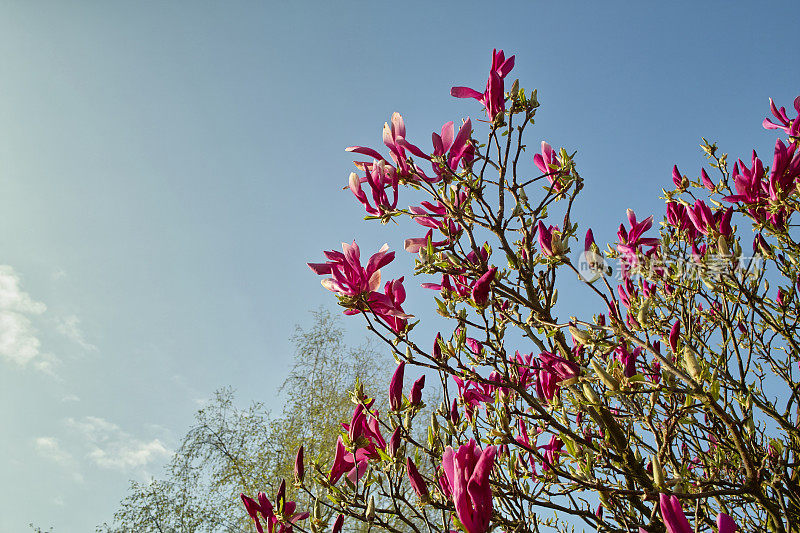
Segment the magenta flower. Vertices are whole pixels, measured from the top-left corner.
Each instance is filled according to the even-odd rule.
[[[643,349],[640,347],[635,348],[633,351],[629,351],[626,344],[623,343],[615,349],[616,357],[623,366],[623,372],[626,377],[630,378],[636,374],[636,363],[638,356],[642,353]]]
[[[709,191],[713,191],[715,188],[715,186],[706,172],[705,169],[701,169],[701,181],[703,184]]]
[[[497,269],[496,267],[492,267],[483,275],[478,279],[472,289],[472,297],[476,305],[483,307],[487,305],[490,288],[491,284],[494,279]]]
[[[738,526],[732,518],[728,515],[724,513],[719,513],[717,517],[716,524],[717,522],[718,533],[733,533],[739,529]]]
[[[396,411],[401,409],[403,397],[402,392],[403,386],[405,362],[401,361],[394,372],[390,382],[389,393],[389,398],[391,409]]]
[[[420,499],[426,499],[429,494],[427,486],[423,478],[420,474],[416,466],[410,457],[407,457],[406,464],[408,478],[413,489]]]
[[[660,509],[664,523],[667,529],[667,533],[695,533],[685,516],[680,503],[676,496],[668,496],[662,493],[660,496]]]
[[[303,482],[305,472],[304,463],[304,446],[301,445],[298,450],[295,460],[294,467],[294,473],[295,481],[299,483]]]
[[[401,278],[387,282],[385,286],[384,293],[374,292],[370,293],[368,300],[369,308],[392,329],[395,333],[399,333],[405,329],[408,319],[413,316],[406,314],[402,308],[402,304],[406,298],[406,294],[403,285],[404,277]]]
[[[548,257],[555,257],[561,255],[560,242],[558,234],[558,227],[552,225],[546,228],[540,219],[537,226],[537,236],[540,248],[542,254]]]
[[[544,450],[542,464],[542,470],[546,471],[553,467],[552,466],[558,462],[559,456],[563,452],[561,451],[564,445],[563,441],[555,435],[553,435],[547,445],[539,446],[539,449]]]
[[[480,406],[485,403],[494,401],[493,388],[490,384],[483,384],[470,380],[465,381],[456,376],[452,376],[458,388],[459,394],[465,406],[465,411],[467,418],[471,420],[474,415],[475,408]]]
[[[640,222],[637,221],[635,213],[629,208],[627,214],[628,220],[631,227],[628,231],[621,223],[617,234],[618,238],[617,249],[624,259],[623,266],[623,275],[627,275],[629,266],[636,266],[638,263],[638,256],[643,246],[649,246],[653,247],[651,251],[656,250],[660,242],[658,238],[646,238],[642,235],[652,227],[653,217],[651,216]]]
[[[678,354],[677,353],[678,340],[680,335],[680,320],[676,320],[671,328],[668,339],[670,347],[674,354]]]
[[[449,493],[455,506],[456,514],[467,533],[484,533],[488,530],[491,520],[493,508],[492,494],[489,476],[494,464],[496,450],[495,446],[489,446],[482,451],[472,438],[468,443],[461,446],[456,452],[449,446],[444,450],[442,466],[445,475],[443,492]]]
[[[330,483],[335,484],[346,473],[351,482],[356,483],[366,471],[368,460],[380,458],[379,450],[385,450],[387,445],[381,433],[378,419],[379,413],[371,413],[360,403],[355,409],[350,423],[341,425],[347,433],[348,440],[355,448],[355,452],[348,451],[341,436],[337,440],[334,460],[329,477]],[[369,402],[366,407],[370,407],[373,402]]]
[[[458,98],[474,98],[484,105],[487,115],[492,122],[496,117],[505,111],[504,79],[513,68],[515,56],[506,59],[502,50],[493,50],[493,55],[492,66],[484,93],[482,94],[473,89],[465,87],[453,87],[451,90],[451,95]]]
[[[423,248],[427,248],[428,243],[430,240],[431,245],[434,250],[449,243],[449,238],[441,241],[434,241],[432,237],[433,231],[431,228],[424,237],[406,239],[404,242],[404,249],[411,253],[419,253]]]
[[[354,241],[352,245],[342,244],[343,252],[333,251],[327,251],[323,254],[330,260],[324,263],[307,263],[314,273],[321,275],[329,274],[333,277],[322,280],[322,285],[329,290],[348,297],[359,296],[377,290],[380,286],[381,278],[379,269],[391,262],[394,258],[394,252],[388,252],[388,244],[384,245],[376,254],[372,255],[366,268],[362,267],[360,261],[360,251],[358,246]]]
[[[420,405],[422,398],[422,390],[425,384],[425,376],[423,375],[414,382],[411,388],[409,395],[409,403],[413,406]]]
[[[769,184],[769,189],[770,199],[774,201],[779,200],[783,200],[796,190],[796,182],[800,175],[800,154],[797,150],[798,143],[791,143],[787,146],[778,138],[774,151],[774,158],[770,173]]]
[[[344,521],[344,516],[343,514],[339,514],[336,519],[333,526],[332,531],[332,533],[340,533],[342,529]]]
[[[277,500],[281,517],[288,517],[288,522],[280,522],[279,517],[275,514],[273,505],[262,491],[258,495],[258,502],[242,493],[241,498],[248,514],[254,522],[258,532],[263,533],[263,528],[260,521],[259,514],[266,521],[268,533],[292,533],[294,524],[309,517],[309,512],[299,513],[295,513],[296,507],[296,503],[291,501],[287,502],[284,501],[285,481],[280,486],[284,489],[279,493]]]
[[[542,140],[541,147],[541,154],[534,155],[534,163],[543,175],[547,177],[549,181],[553,186],[553,190],[557,192],[561,191],[561,184],[557,181],[557,177],[564,174],[562,161],[560,161],[552,147],[546,142]]]
[[[769,118],[765,118],[762,124],[765,129],[779,129],[783,131],[788,135],[794,137],[800,137],[800,121],[797,117],[793,120],[789,119],[784,107],[778,109],[770,97],[770,108],[773,115],[778,121],[778,123],[772,122]],[[800,118],[800,95],[794,99],[794,107]]]
[[[351,173],[348,182],[350,189],[359,201],[364,205],[366,212],[370,215],[379,217],[393,212],[397,206],[399,190],[399,177],[396,169],[384,161],[375,159],[372,163],[361,163],[357,165],[367,173],[362,179],[355,173]],[[361,183],[367,183],[371,190],[374,207],[370,202],[361,187]],[[392,189],[392,199],[390,200],[386,192],[387,187]]]

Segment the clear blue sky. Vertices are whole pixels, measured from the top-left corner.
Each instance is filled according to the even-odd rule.
[[[514,72],[524,87],[538,88],[542,107],[529,140],[532,147],[542,139],[574,151],[587,188],[576,209],[601,242],[609,240],[630,206],[643,215],[664,211],[659,196],[674,163],[691,176],[700,170],[699,137],[715,138],[732,157],[771,152],[775,134],[760,129],[770,95],[787,107],[800,90],[796,37],[800,16],[795,2],[315,2],[16,2],[0,2],[0,266],[0,532],[23,532],[31,521],[63,533],[89,531],[112,515],[130,480],[156,474],[191,422],[198,405],[220,386],[234,385],[243,401],[262,400],[279,409],[274,392],[291,360],[290,333],[295,323],[308,324],[308,310],[334,301],[303,263],[322,259],[320,252],[356,238],[367,254],[386,242],[399,251],[406,233],[361,222],[362,210],[344,186],[351,167],[346,145],[379,146],[382,125],[394,110],[404,114],[409,138],[427,147],[431,132],[449,120],[482,116],[477,102],[449,98],[451,85],[483,87],[493,47],[518,56]],[[406,309],[423,318],[434,309],[424,293],[412,290]],[[412,259],[401,252],[386,275],[405,274]],[[357,317],[346,322],[355,336],[361,332]]]

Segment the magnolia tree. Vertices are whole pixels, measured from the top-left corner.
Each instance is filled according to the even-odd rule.
[[[603,251],[588,228],[579,229],[572,206],[583,185],[572,154],[541,141],[541,152],[531,156],[523,140],[540,103],[515,80],[507,92],[504,83],[515,62],[496,50],[484,91],[454,86],[451,96],[477,99],[485,108],[486,120],[445,123],[428,148],[407,138],[403,118],[396,112],[382,132],[388,155],[364,146],[347,148],[360,157],[348,186],[369,218],[385,223],[406,216],[428,230],[404,241],[415,275],[425,276],[438,312],[451,325],[433,338],[421,338],[411,309],[404,309],[404,277],[383,283],[380,270],[396,258],[386,245],[364,261],[355,242],[325,253],[326,262],[308,264],[350,315],[361,315],[372,333],[384,341],[399,362],[388,389],[389,412],[379,413],[358,386],[352,393],[355,411],[336,442],[334,463],[305,465],[301,449],[296,459],[294,484],[304,491],[311,475],[323,490],[309,510],[286,500],[284,482],[276,495],[241,496],[259,531],[340,531],[360,522],[387,531],[513,532],[575,529],[628,532],[800,531],[800,371],[799,237],[791,219],[798,207],[800,120],[800,96],[791,114],[773,104],[763,127],[780,133],[769,168],[756,154],[732,165],[714,143],[702,142],[709,168],[685,176],[674,167],[670,190],[665,190],[666,215],[659,227],[629,211],[613,242]],[[420,417],[425,376],[441,379],[444,400],[430,417]],[[572,313],[558,302],[558,288],[569,282],[580,285],[582,304]],[[425,197],[409,208],[400,207],[400,190]]]

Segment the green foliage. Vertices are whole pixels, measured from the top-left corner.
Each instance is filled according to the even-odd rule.
[[[186,533],[255,531],[241,503],[240,493],[254,494],[261,490],[275,492],[282,478],[287,480],[289,500],[297,500],[300,508],[308,508],[311,503],[304,500],[292,483],[295,453],[301,444],[305,446],[306,457],[325,463],[331,462],[333,449],[330,443],[335,441],[340,429],[340,423],[349,419],[354,406],[347,391],[355,388],[357,378],[369,395],[377,396],[374,384],[386,384],[392,364],[369,344],[353,347],[345,345],[339,319],[326,310],[314,312],[314,323],[308,330],[298,327],[292,338],[296,348],[294,366],[279,391],[285,400],[281,416],[273,417],[263,403],[255,402],[246,408],[237,407],[233,390],[229,388],[218,389],[211,401],[196,413],[194,422],[161,477],[144,483],[132,480],[128,494],[122,501],[112,523],[99,526],[96,531],[107,533]]]

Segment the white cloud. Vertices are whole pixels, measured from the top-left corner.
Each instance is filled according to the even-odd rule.
[[[63,468],[71,472],[74,480],[81,483],[84,479],[78,470],[78,465],[76,460],[72,454],[62,448],[58,440],[53,437],[39,437],[35,439],[35,449],[40,455],[49,460],[54,462]]]
[[[173,453],[157,438],[147,441],[138,439],[124,431],[117,425],[99,417],[85,417],[80,421],[70,418],[66,420],[67,425],[81,434],[89,449],[87,457],[98,466],[109,469],[119,470],[124,472],[137,471],[141,472],[151,463],[167,460]]]
[[[80,320],[78,316],[74,315],[70,315],[66,317],[58,319],[56,325],[57,331],[80,346],[87,351],[95,351],[97,350],[96,346],[87,341],[83,332],[80,327]]]
[[[68,394],[61,398],[61,402],[64,403],[74,402],[78,402],[80,401],[80,397],[75,394]]]
[[[44,313],[46,309],[46,304],[34,300],[20,287],[20,279],[11,266],[5,265],[0,265],[0,356],[20,365],[24,365],[40,355],[40,343],[30,317]],[[52,364],[41,369],[46,371],[52,369]]]

